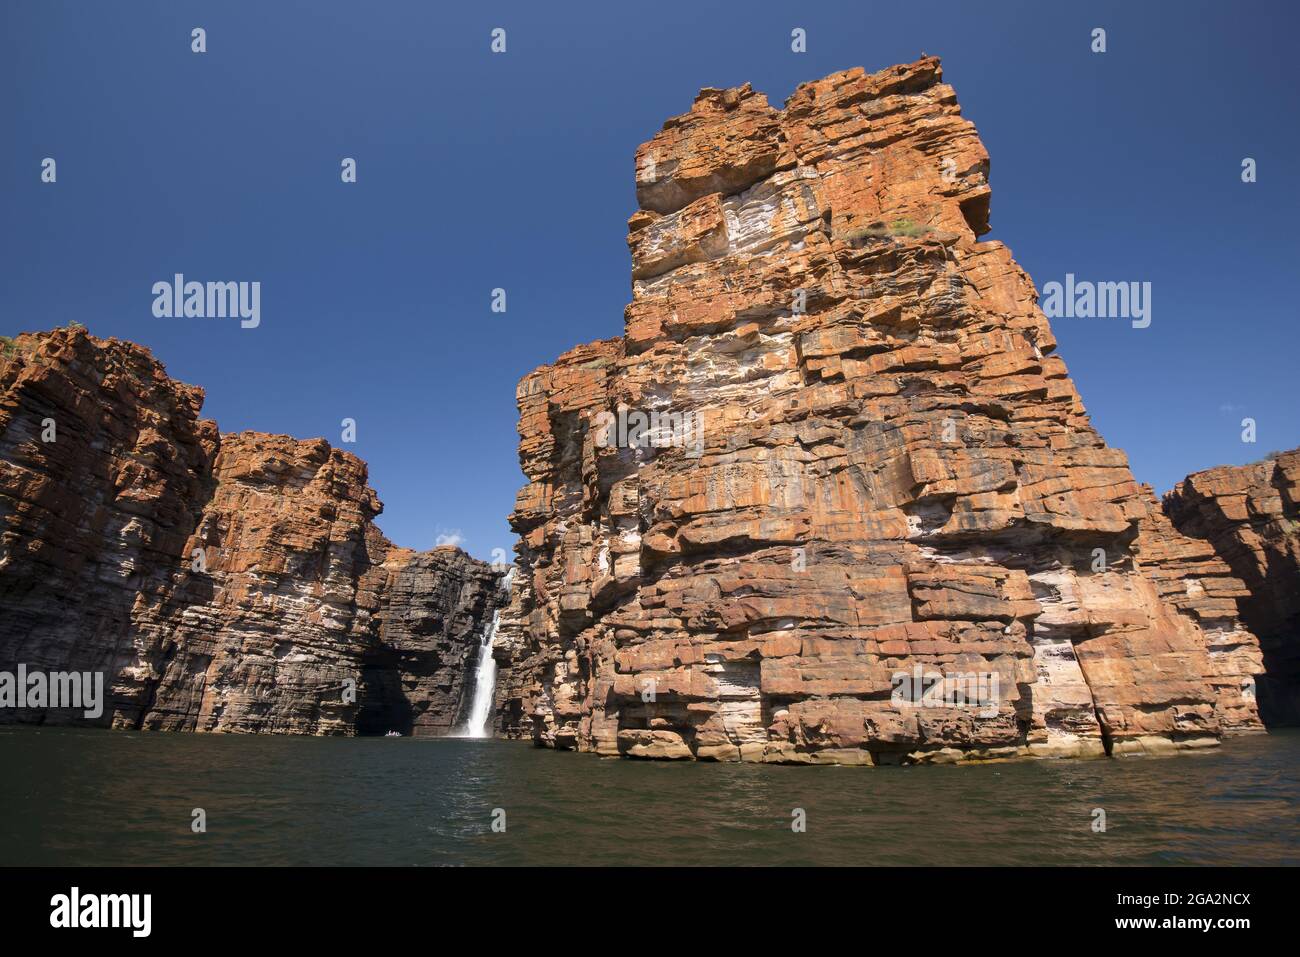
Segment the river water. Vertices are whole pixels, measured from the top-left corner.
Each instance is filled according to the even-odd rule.
[[[647,763],[537,750],[525,743],[475,739],[322,738],[121,732],[0,726],[0,865],[330,865],[604,865],[756,864],[761,865],[1300,864],[1300,733],[1289,731],[1232,740],[1214,752],[1155,758],[1011,763],[960,767],[866,768]],[[195,809],[203,809],[207,831],[194,833]],[[1098,807],[1105,812],[1105,832],[1096,831]]]

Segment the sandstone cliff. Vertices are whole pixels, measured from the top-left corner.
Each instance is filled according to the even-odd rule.
[[[780,111],[751,89],[707,90],[636,152],[638,211],[628,220],[633,290],[622,336],[576,348],[520,381],[520,463],[528,480],[513,514],[519,574],[498,636],[497,730],[548,746],[644,757],[858,764],[1133,752],[1214,745],[1224,733],[1260,728],[1250,681],[1261,670],[1258,643],[1236,616],[1243,585],[1207,544],[1179,535],[1118,452],[1097,435],[1062,361],[1032,284],[1002,243],[978,241],[989,228],[988,156],[932,57],[870,75],[854,69],[799,87]],[[998,689],[976,709],[958,694],[928,701],[900,675],[936,676],[945,691],[978,674]]]
[[[0,670],[104,671],[110,692],[102,723],[148,729],[335,734],[362,732],[444,733],[463,718],[462,676],[477,652],[479,636],[500,600],[499,573],[453,548],[417,553],[393,547],[372,523],[383,507],[368,485],[365,463],[325,442],[251,433],[220,435],[214,423],[199,418],[203,392],[170,379],[146,349],[72,328],[19,337],[0,357]],[[77,711],[4,711],[0,720],[79,722]]]
[[[1259,682],[1260,707],[1267,722],[1300,724],[1300,449],[1274,455],[1253,465],[1219,467],[1192,474],[1164,497],[1164,508],[1181,533],[1206,541],[1249,589],[1241,604],[1244,619],[1260,639],[1266,672]]]

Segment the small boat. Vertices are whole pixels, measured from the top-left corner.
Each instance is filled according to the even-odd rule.
[[[402,737],[402,733],[392,730],[391,730],[384,735],[386,737]]]

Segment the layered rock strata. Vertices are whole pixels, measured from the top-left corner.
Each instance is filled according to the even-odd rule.
[[[1300,448],[1245,466],[1223,466],[1192,474],[1165,496],[1164,507],[1174,525],[1185,535],[1205,542],[1249,589],[1240,602],[1244,619],[1260,640],[1265,668],[1258,687],[1260,707],[1268,723],[1300,724]]]
[[[636,152],[638,211],[628,220],[633,286],[622,336],[578,347],[522,379],[518,391],[521,466],[528,480],[512,516],[519,573],[498,637],[497,731],[548,746],[636,757],[863,764],[1129,753],[1213,745],[1226,733],[1260,728],[1249,682],[1260,669],[1257,641],[1235,616],[1242,584],[1208,546],[1178,534],[1126,463],[1093,429],[1027,277],[1002,243],[988,240],[988,156],[932,57],[870,75],[854,69],[799,87],[780,111],[750,88],[708,89]]]
[[[127,728],[317,734],[371,733],[444,734],[464,716],[462,683],[486,623],[501,600],[500,573],[452,548],[417,553],[390,545],[372,522],[382,509],[361,460],[324,442],[248,432],[220,435],[215,424],[200,418],[202,390],[175,382],[145,348],[68,329],[16,338],[0,358],[0,670],[104,672],[109,701],[99,722]],[[0,720],[76,722],[84,719],[76,710],[0,709]]]

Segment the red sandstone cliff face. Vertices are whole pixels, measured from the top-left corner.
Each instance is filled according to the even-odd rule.
[[[637,151],[638,210],[628,221],[634,291],[621,337],[579,347],[522,379],[518,391],[521,466],[528,479],[513,514],[519,573],[498,637],[498,730],[549,746],[631,756],[857,764],[1114,753],[1212,745],[1226,732],[1260,728],[1248,678],[1260,671],[1258,644],[1235,615],[1241,584],[1212,550],[1179,534],[1091,425],[1027,277],[1002,243],[978,241],[988,227],[988,156],[932,57],[870,75],[854,69],[798,88],[781,111],[749,88],[707,91]],[[946,688],[970,675],[996,676],[996,702],[979,708],[899,698],[900,674],[938,674]],[[638,440],[635,415],[666,414]]]
[[[214,423],[198,419],[202,391],[173,381],[145,348],[66,329],[20,337],[0,360],[0,670],[103,671],[110,698],[100,723],[149,729],[326,734],[363,732],[446,733],[462,716],[461,676],[477,651],[479,635],[499,601],[499,574],[454,548],[418,553],[392,547],[372,523],[383,507],[368,485],[365,463],[325,442],[251,433],[219,436]],[[79,712],[4,710],[0,720],[79,721]]]
[[[214,424],[199,420],[202,391],[169,380],[145,350],[125,342],[108,348],[76,330],[58,330],[46,336],[20,336],[0,362],[0,601],[0,670],[11,670],[19,663],[45,670],[103,671],[112,677],[112,720],[131,725],[138,721],[152,685],[147,663],[161,657],[158,635],[146,628],[137,638],[131,637],[133,621],[141,609],[166,603],[181,582],[181,555],[212,490],[211,463],[220,439]],[[42,441],[49,427],[53,441]]]
[[[381,507],[366,483],[365,466],[352,455],[332,449],[324,440],[306,441],[248,433],[223,436],[213,467],[214,491],[185,550],[184,587],[177,601],[145,617],[143,627],[160,634],[164,659],[150,670],[155,692],[141,727],[163,729],[324,733],[347,733],[354,723],[363,649],[377,642],[376,614],[387,544],[370,523]],[[194,568],[195,553],[205,556],[201,568]]]
[[[1251,465],[1218,467],[1190,475],[1164,498],[1164,508],[1179,531],[1211,546],[1248,590],[1241,603],[1244,620],[1260,638],[1267,675],[1259,683],[1260,706],[1269,722],[1300,724],[1300,448]]]

